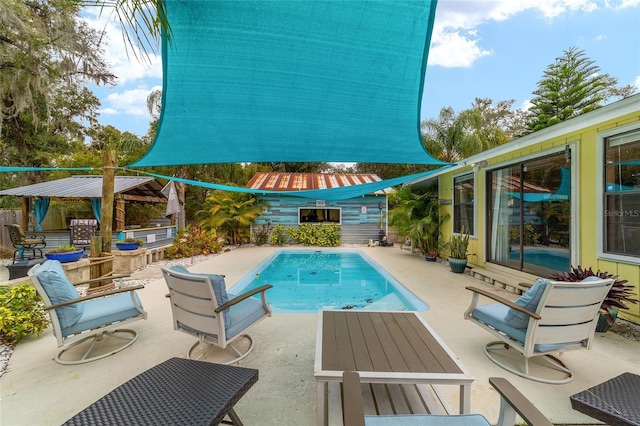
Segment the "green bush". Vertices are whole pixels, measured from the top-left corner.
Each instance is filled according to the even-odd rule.
[[[47,327],[49,322],[44,310],[44,304],[37,294],[35,289],[32,285],[25,283],[10,288],[6,287],[0,287],[0,332],[10,340],[18,342],[25,338],[31,334],[40,335]]]
[[[288,238],[287,237],[287,232],[285,227],[281,224],[277,224],[273,226],[270,237],[271,245],[276,246],[284,246],[287,242]]]
[[[194,256],[199,255],[208,255],[212,253],[217,253],[222,250],[223,244],[219,242],[215,230],[208,231],[198,226],[193,225],[179,230],[174,240],[173,245],[165,249],[165,258],[170,259],[174,259]]]
[[[268,243],[271,226],[269,219],[267,222],[258,227],[256,227],[254,231],[255,245],[260,246]]]
[[[339,246],[341,242],[340,235],[341,226],[338,224],[315,225],[311,224],[303,224],[298,228],[287,228],[287,233],[290,239],[297,244],[301,244],[307,246],[334,247]]]

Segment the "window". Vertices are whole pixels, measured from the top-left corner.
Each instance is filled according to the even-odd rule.
[[[460,233],[465,232],[474,235],[474,179],[473,175],[454,177],[454,199],[453,214],[454,218],[453,229],[454,233]]]
[[[605,138],[604,193],[604,221],[603,252],[608,253],[636,257],[640,257],[640,131],[635,131],[613,136]]]
[[[299,208],[299,223],[341,223],[341,210],[338,208]]]

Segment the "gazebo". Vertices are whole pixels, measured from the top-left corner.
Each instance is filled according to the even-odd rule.
[[[28,229],[29,221],[29,213],[33,209],[36,222],[33,227],[39,231],[48,210],[50,199],[79,200],[85,199],[90,201],[96,219],[100,222],[100,213],[101,209],[103,177],[98,175],[81,175],[0,191],[0,196],[21,196],[22,224],[23,229]],[[125,206],[126,202],[151,203],[168,203],[168,198],[162,191],[163,187],[155,178],[136,176],[116,176],[114,184],[114,195],[116,232],[125,231]]]

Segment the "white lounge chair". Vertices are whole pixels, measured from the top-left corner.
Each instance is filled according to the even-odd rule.
[[[491,292],[473,287],[465,287],[473,293],[471,304],[463,316],[499,339],[486,344],[484,351],[491,361],[510,372],[535,381],[558,384],[570,382],[573,378],[573,371],[553,354],[576,350],[591,348],[601,305],[614,281],[610,279],[603,280],[596,277],[589,277],[581,282],[560,282],[540,279],[514,303]],[[563,373],[560,378],[535,376],[529,372],[529,359],[538,356],[545,360],[555,369]],[[498,358],[496,351],[514,349],[522,354],[523,364],[518,368]],[[478,305],[480,295],[494,300],[499,303]]]
[[[266,291],[273,285],[264,285],[256,289],[237,295],[227,294],[223,275],[190,273],[185,267],[175,266],[169,269],[161,268],[168,287],[169,287],[174,329],[196,336],[198,340],[187,350],[187,358],[191,359],[197,346],[208,348],[194,359],[200,359],[206,352],[211,344],[223,349],[230,347],[238,357],[222,364],[235,363],[247,356],[254,347],[253,339],[245,332],[248,327],[272,314],[266,299]],[[242,336],[249,340],[249,346],[247,350],[242,351],[232,344]],[[261,301],[251,297],[261,293]]]

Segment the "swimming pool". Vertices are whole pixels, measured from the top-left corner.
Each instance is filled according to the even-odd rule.
[[[428,307],[372,260],[359,251],[315,250],[281,250],[272,255],[243,278],[229,291],[235,295],[265,284],[272,284],[273,288],[267,291],[267,297],[273,312],[302,313],[316,312],[321,309],[362,309],[392,311],[403,310],[426,311]]]

